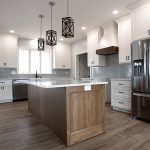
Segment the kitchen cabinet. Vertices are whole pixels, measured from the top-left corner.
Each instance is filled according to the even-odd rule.
[[[18,38],[4,35],[0,35],[0,54],[1,52],[0,61],[0,67],[13,68],[17,68],[17,59],[18,61],[17,56],[18,50],[17,39]]]
[[[117,19],[118,25],[118,38],[119,54],[119,64],[127,63],[131,63],[131,42],[132,44],[131,35],[131,18],[130,16],[126,16],[122,18],[118,20]]]
[[[144,5],[141,7],[137,8],[133,10],[132,10],[131,14],[132,20],[132,39],[133,41],[136,40],[149,37],[148,32],[149,29],[150,31],[150,21],[149,17],[150,11],[150,3],[149,3],[145,5]]]
[[[72,86],[66,87],[66,82],[57,88],[55,87],[43,88],[37,85],[39,84],[33,85],[29,84],[28,89],[28,93],[29,109],[35,116],[55,133],[67,146],[69,146],[79,142],[90,138],[105,132],[105,93],[106,85],[101,84],[97,85],[92,85],[84,86],[84,84],[79,86],[77,84]]]
[[[92,31],[88,33],[87,34],[87,43],[88,59],[88,65],[89,67],[96,66],[105,66],[106,62],[105,61],[105,56],[99,55],[96,54],[96,50],[97,50],[99,46],[98,47],[99,41],[100,40],[102,36],[99,35],[101,34],[99,29],[97,29]]]
[[[12,102],[13,98],[12,93],[12,81],[10,80],[6,81],[0,81],[0,103],[11,102]]]
[[[70,49],[71,49],[69,44],[62,43],[58,43],[53,49],[53,69],[71,69],[71,58]]]
[[[113,109],[125,112],[130,112],[131,110],[131,80],[129,79],[113,79],[115,80],[111,80],[111,105],[113,108]]]
[[[72,49],[76,51],[75,52],[76,55],[79,54],[87,53],[87,40],[85,39],[80,41],[79,41],[75,43],[72,45]]]

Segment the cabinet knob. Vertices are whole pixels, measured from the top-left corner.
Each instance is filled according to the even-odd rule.
[[[117,102],[120,104],[125,104],[122,102]]]
[[[119,85],[123,85],[125,84],[119,83]]]
[[[7,63],[5,62],[2,64],[5,66],[7,66]]]

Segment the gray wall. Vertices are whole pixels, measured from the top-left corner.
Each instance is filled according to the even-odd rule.
[[[108,82],[109,83],[107,87],[107,101],[110,101],[111,99],[111,94],[110,96],[111,90],[110,80],[114,78],[130,78],[132,75],[132,69],[131,64],[119,64],[118,55],[119,54],[113,54],[115,55],[110,55],[106,56],[106,66],[102,67],[92,67],[91,69],[91,73],[92,79],[106,79]]]

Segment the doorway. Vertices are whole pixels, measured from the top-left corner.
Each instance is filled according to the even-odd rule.
[[[80,54],[76,55],[76,79],[79,79],[90,78],[90,67],[88,67],[88,61],[87,57],[88,57],[87,53],[83,53],[85,54]]]

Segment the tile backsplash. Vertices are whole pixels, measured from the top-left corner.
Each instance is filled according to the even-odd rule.
[[[107,87],[107,101],[110,101],[111,99],[111,85],[110,83],[111,79],[116,78],[131,78],[132,74],[132,69],[131,64],[119,64],[119,61],[118,54],[112,54],[114,55],[110,55],[106,56],[106,66],[100,67],[92,67],[91,70],[91,75],[92,79],[101,79],[105,78],[108,82],[109,83]]]
[[[0,68],[0,79],[16,78],[34,78],[35,76],[35,74],[17,74],[17,69],[15,68]],[[66,70],[56,69],[58,70],[53,70],[53,74],[41,74],[39,75],[43,78],[60,77],[70,77],[71,71],[72,70]]]
[[[115,55],[110,55],[106,56],[106,66],[100,67],[92,67],[91,72],[92,77],[93,79],[106,78],[130,78],[132,74],[132,69],[131,64],[119,64],[118,55],[119,54],[113,54]]]

